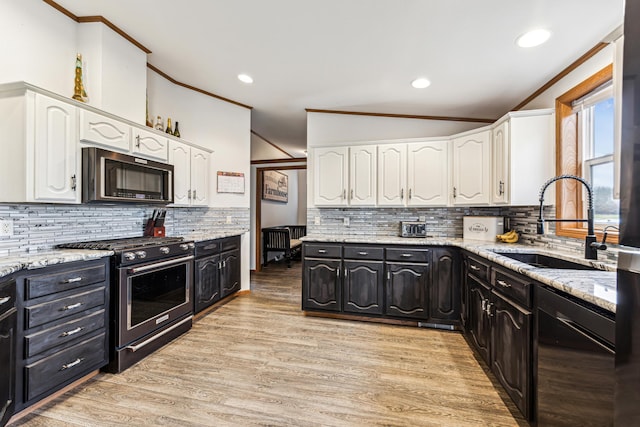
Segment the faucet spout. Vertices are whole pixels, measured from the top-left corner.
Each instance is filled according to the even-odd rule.
[[[596,240],[594,226],[593,191],[590,184],[581,177],[574,175],[564,174],[551,178],[542,185],[539,195],[539,215],[537,221],[537,234],[544,234],[544,227],[545,219],[543,214],[544,193],[551,184],[562,179],[572,179],[577,181],[584,185],[587,191],[588,199],[587,219],[560,219],[558,218],[546,219],[549,222],[587,222],[587,235],[585,238],[585,259],[597,259],[597,249],[595,244]]]

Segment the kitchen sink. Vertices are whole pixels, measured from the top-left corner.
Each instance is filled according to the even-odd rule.
[[[598,270],[591,266],[563,259],[557,258],[551,256],[534,253],[525,253],[503,252],[495,252],[496,254],[504,256],[538,268],[566,269],[579,270]]]

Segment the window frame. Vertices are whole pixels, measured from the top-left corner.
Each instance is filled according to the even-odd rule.
[[[556,98],[556,175],[569,174],[584,177],[581,158],[580,136],[581,130],[578,125],[577,114],[574,108],[573,103],[606,84],[613,79],[613,64],[610,64],[563,94]],[[558,180],[556,184],[556,218],[583,218],[585,210],[583,199],[583,186],[574,180]],[[587,234],[585,223],[575,222],[557,222],[556,227],[556,235],[574,238],[584,238]],[[608,232],[608,242],[618,244],[618,232]],[[604,225],[596,224],[596,235],[600,240]]]

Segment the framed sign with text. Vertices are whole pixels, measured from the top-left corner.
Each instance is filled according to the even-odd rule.
[[[273,170],[265,170],[263,173],[262,200],[270,200],[278,202],[288,203],[288,176],[281,172]]]

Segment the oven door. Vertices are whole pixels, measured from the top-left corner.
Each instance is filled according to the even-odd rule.
[[[138,339],[171,325],[177,320],[193,313],[193,288],[192,284],[193,268],[193,256],[189,256],[165,260],[161,260],[133,266],[119,268],[118,301],[118,324],[115,331],[117,335],[116,346],[120,348]]]

